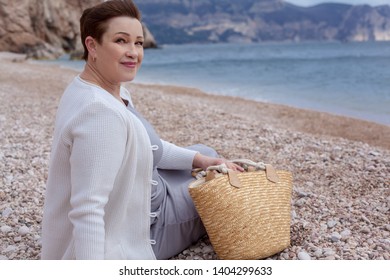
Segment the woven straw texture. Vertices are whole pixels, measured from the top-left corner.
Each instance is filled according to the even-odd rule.
[[[219,258],[228,260],[239,259],[247,260],[252,259],[262,259],[275,254],[290,246],[291,199],[292,187],[292,174],[287,171],[275,171],[280,179],[278,183],[274,183],[267,180],[265,171],[239,172],[237,176],[242,184],[241,188],[236,188],[230,185],[226,174],[206,182],[200,178],[189,186],[190,194],[207,231],[211,243]]]

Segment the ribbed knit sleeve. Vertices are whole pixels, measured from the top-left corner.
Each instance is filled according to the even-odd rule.
[[[74,246],[76,259],[104,259],[105,245],[104,208],[107,202],[123,159],[127,138],[126,127],[123,119],[117,111],[106,104],[98,101],[89,104],[72,120],[63,136],[65,142],[70,141],[71,149],[70,163],[71,167],[71,197],[70,201],[72,209],[69,213],[69,218],[73,226]]]
[[[192,169],[193,161],[194,157],[197,152],[195,151],[180,147],[166,141],[162,140],[163,148],[163,152],[162,157],[158,165],[159,168],[176,170],[179,169],[185,169],[189,170]]]

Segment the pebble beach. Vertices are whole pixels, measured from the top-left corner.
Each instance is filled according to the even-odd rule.
[[[291,245],[283,251],[268,258],[278,260],[390,260],[390,126],[318,112],[230,97],[207,94],[193,88],[129,83],[125,86],[131,91],[134,105],[153,125],[162,138],[178,145],[185,146],[201,143],[211,146],[227,159],[246,158],[271,164],[276,168],[291,171],[294,177],[291,207]],[[26,60],[23,55],[0,52],[0,260],[40,260],[42,212],[54,121],[58,102],[66,86],[78,72],[55,65],[46,65]],[[172,259],[219,259],[206,235],[197,243],[177,255]]]

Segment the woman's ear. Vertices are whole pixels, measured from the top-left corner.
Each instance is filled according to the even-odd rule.
[[[85,40],[85,44],[87,49],[88,49],[88,52],[93,60],[97,59],[96,58],[96,48],[97,44],[95,40],[95,39],[90,36],[87,36]]]

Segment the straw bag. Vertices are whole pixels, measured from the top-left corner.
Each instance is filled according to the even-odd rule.
[[[287,171],[275,170],[272,166],[247,160],[237,160],[232,161],[246,168],[246,172],[236,172],[223,165],[210,167],[205,171],[194,170],[193,174],[198,179],[189,185],[189,192],[206,229],[212,246],[220,259],[262,259],[282,251],[290,245],[291,198],[292,188],[292,174]]]

